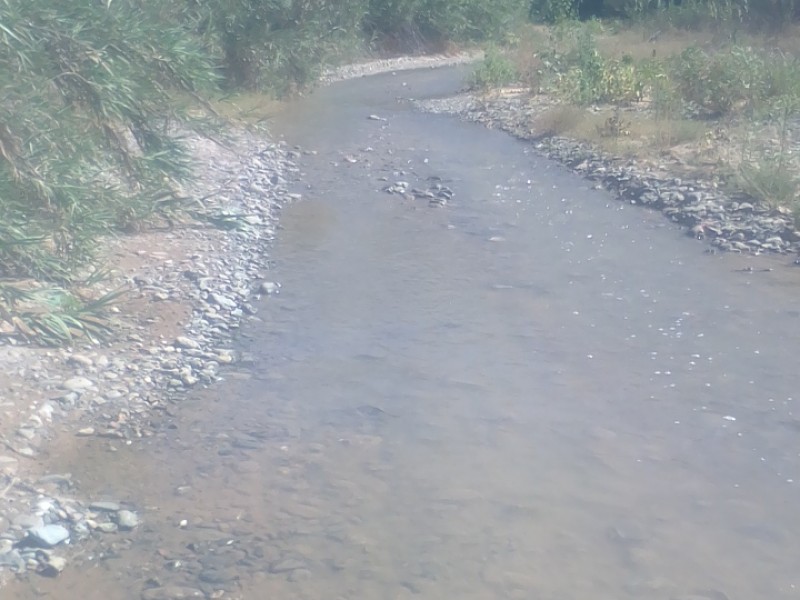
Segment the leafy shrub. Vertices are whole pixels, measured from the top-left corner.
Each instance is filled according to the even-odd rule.
[[[494,47],[491,47],[486,50],[484,58],[475,68],[470,77],[470,87],[485,89],[493,87],[499,87],[510,84],[518,79],[518,73],[514,65],[511,60]]]
[[[799,189],[797,176],[788,166],[779,160],[762,158],[758,160],[742,163],[739,168],[737,182],[738,187],[752,197],[762,201],[772,207],[795,207]]]
[[[744,109],[752,113],[768,109],[772,102],[781,97],[800,95],[800,61],[781,54],[755,50],[749,47],[733,46],[728,51],[710,55],[695,47],[687,48],[673,64],[673,72],[683,98],[688,103],[696,106],[712,116],[726,115],[736,109]]]

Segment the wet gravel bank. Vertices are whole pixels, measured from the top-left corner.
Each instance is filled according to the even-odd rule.
[[[669,219],[686,227],[687,235],[709,242],[709,252],[722,251],[752,254],[797,254],[800,249],[800,232],[795,227],[793,218],[787,211],[771,208],[745,195],[723,191],[714,182],[670,176],[668,167],[657,171],[638,165],[635,160],[623,160],[605,155],[589,144],[561,137],[537,137],[530,125],[532,115],[523,98],[482,99],[470,94],[464,94],[453,98],[414,102],[417,107],[428,112],[457,115],[463,119],[506,131],[521,139],[532,141],[538,151],[570,168],[601,187],[615,192],[623,201],[661,211]]]
[[[109,285],[128,285],[130,290],[119,310],[119,334],[113,343],[47,351],[23,345],[13,337],[0,339],[0,355],[7,380],[4,418],[0,428],[0,587],[5,577],[30,572],[55,577],[65,568],[69,545],[99,543],[101,537],[137,529],[143,514],[120,498],[80,498],[70,473],[48,473],[45,461],[51,451],[50,444],[60,431],[78,437],[96,436],[107,440],[109,452],[168,426],[168,405],[182,399],[186,390],[214,383],[225,365],[236,362],[232,336],[241,323],[256,313],[253,301],[279,292],[279,284],[269,278],[266,252],[274,235],[280,205],[299,197],[288,189],[296,174],[294,150],[241,133],[226,149],[201,138],[190,141],[199,166],[191,194],[199,203],[208,220],[107,242],[106,256],[119,259],[116,280]]]

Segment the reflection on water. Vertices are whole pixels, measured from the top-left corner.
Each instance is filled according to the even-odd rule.
[[[131,497],[142,505],[147,525],[127,544],[89,562],[97,568],[67,572],[57,585],[38,582],[38,592],[53,598],[136,598],[145,586],[185,586],[231,598],[367,598],[656,599],[797,598],[800,535],[795,358],[799,320],[793,316],[796,275],[782,268],[772,273],[738,274],[743,257],[709,257],[654,215],[621,205],[526,152],[525,146],[493,132],[396,108],[389,100],[400,81],[386,79],[335,88],[306,103],[289,131],[297,141],[320,151],[302,164],[313,187],[304,201],[286,209],[275,258],[283,292],[266,303],[242,344],[254,365],[227,382],[178,406],[172,429],[145,446],[110,454],[96,441],[61,466],[80,474],[85,488]],[[378,192],[400,163],[406,179],[445,176],[457,195],[447,209],[431,209]],[[341,145],[349,153],[370,145],[370,169],[331,164]],[[316,120],[315,105],[346,107],[334,122]],[[377,108],[390,117],[386,128],[363,118]],[[415,77],[417,89],[444,84],[424,73]],[[29,587],[18,589],[18,598],[36,597]]]

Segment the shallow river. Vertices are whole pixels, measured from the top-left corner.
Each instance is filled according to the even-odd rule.
[[[294,105],[275,125],[277,133],[311,151],[298,161],[305,174],[304,199],[285,208],[271,262],[282,293],[266,301],[240,343],[246,359],[218,387],[189,397],[173,413],[173,430],[114,454],[93,440],[56,460],[55,468],[73,472],[87,494],[128,498],[141,507],[145,524],[125,542],[70,569],[55,581],[39,580],[11,589],[11,598],[138,600],[142,590],[157,584],[200,588],[214,598],[374,600],[420,598],[575,600],[648,599],[699,600],[800,598],[800,416],[797,365],[800,334],[799,275],[782,261],[711,255],[658,214],[624,205],[503,134],[441,116],[420,114],[397,97],[441,95],[459,88],[459,70],[381,76],[332,86]],[[423,189],[438,181],[456,194],[444,208],[380,191],[399,179]],[[749,266],[776,268],[770,272],[741,272]]]

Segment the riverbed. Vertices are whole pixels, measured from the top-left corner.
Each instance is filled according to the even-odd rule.
[[[414,110],[409,98],[444,97],[460,89],[464,70],[449,69],[390,74],[331,85],[294,104],[274,119],[273,133],[300,147],[301,198],[283,209],[269,268],[281,291],[260,302],[256,319],[243,327],[237,343],[242,360],[224,373],[224,380],[170,408],[157,435],[111,451],[103,439],[72,440],[51,457],[53,472],[70,472],[88,497],[124,497],[136,506],[143,525],[85,554],[56,579],[34,578],[11,587],[8,597],[103,600],[203,598],[487,598],[707,600],[798,597],[800,545],[796,348],[800,332],[797,271],[765,258],[710,254],[661,214],[620,202],[500,131]]]

